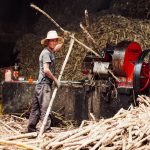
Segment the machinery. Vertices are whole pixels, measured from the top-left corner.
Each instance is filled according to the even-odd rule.
[[[118,96],[115,95],[122,95],[126,94],[131,95],[135,98],[140,94],[144,94],[149,95],[150,89],[149,91],[150,85],[150,63],[149,58],[150,58],[149,54],[150,50],[143,50],[142,52],[141,46],[137,42],[129,41],[123,41],[115,45],[107,45],[106,48],[101,51],[101,57],[99,58],[90,53],[88,53],[84,59],[83,64],[83,73],[87,75],[87,77],[90,73],[95,80],[99,80],[103,83],[100,85],[104,86],[105,92],[107,94],[104,98],[111,99]]]

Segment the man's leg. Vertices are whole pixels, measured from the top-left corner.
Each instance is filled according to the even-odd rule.
[[[47,84],[45,84],[43,88],[43,96],[42,100],[40,104],[41,104],[41,111],[40,109],[41,113],[41,121],[43,122],[47,109],[48,108],[51,97],[51,93],[52,89],[51,91],[51,86]],[[50,115],[49,115],[46,126],[45,127],[44,131],[50,130],[51,124],[51,120]]]
[[[36,130],[36,126],[39,121],[40,117],[40,108],[39,99],[41,98],[42,92],[42,87],[41,89],[40,85],[36,85],[35,92],[35,96],[32,102],[31,113],[30,114],[28,126],[28,132],[35,132]]]

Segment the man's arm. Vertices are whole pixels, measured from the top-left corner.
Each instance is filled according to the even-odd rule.
[[[46,76],[51,79],[56,83],[57,87],[61,86],[60,85],[59,81],[57,79],[53,74],[49,68],[50,63],[49,65],[49,63],[44,63],[43,67],[44,69],[43,70]]]

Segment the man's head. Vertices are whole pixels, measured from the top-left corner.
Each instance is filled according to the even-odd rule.
[[[56,46],[58,43],[58,39],[50,39],[46,42],[48,42],[47,45],[49,48],[53,50]]]
[[[57,32],[54,30],[52,30],[47,33],[47,37],[42,40],[41,39],[41,44],[47,46],[51,49],[54,49],[58,43],[58,41],[64,39],[62,37],[58,36]]]

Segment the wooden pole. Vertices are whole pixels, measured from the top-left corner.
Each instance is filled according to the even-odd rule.
[[[85,48],[94,54],[98,57],[101,58],[100,55],[86,45],[80,41],[76,38],[74,36],[74,40],[83,47]],[[72,36],[71,34],[70,37]]]
[[[42,150],[40,148],[33,146],[25,144],[22,142],[14,141],[10,141],[0,140],[0,145],[12,145],[10,146],[15,145],[21,147],[28,150]]]
[[[89,28],[90,24],[89,26],[89,17],[87,9],[85,11],[85,24],[86,28]]]
[[[30,138],[37,137],[37,132],[33,132],[31,133],[21,134],[8,137],[4,138],[5,139],[0,139],[1,140],[6,140],[4,141],[13,140],[24,138]]]
[[[53,18],[41,9],[37,6],[33,4],[30,5],[30,6],[40,12],[50,20],[57,26],[55,27],[58,27],[63,33],[64,31],[64,33],[66,36],[70,34],[72,34],[68,31],[63,29]]]
[[[71,32],[68,31],[63,29],[53,18],[41,9],[35,5],[33,4],[30,5],[30,6],[40,12],[53,22],[62,32],[64,32],[65,35],[70,37],[74,38],[75,41],[86,49],[94,54],[98,57],[101,58],[100,55],[86,45],[84,44],[76,38],[74,37],[72,37]]]
[[[86,36],[88,40],[91,40],[94,45],[98,47],[98,44],[88,31],[83,25],[84,24],[80,23],[80,27],[83,31],[83,32]]]
[[[38,137],[39,139],[41,137],[44,131],[45,126],[47,122],[48,117],[51,111],[54,100],[57,93],[58,88],[56,87],[53,92],[49,105],[45,116],[41,127],[40,130]],[[69,49],[63,64],[59,75],[58,80],[60,82],[62,76],[67,62],[72,50],[74,42],[74,38],[71,38],[70,43]],[[74,37],[74,34],[71,36]]]
[[[65,32],[65,31],[54,19],[41,9],[35,5],[33,4],[30,5],[30,6],[42,13],[44,15],[52,21],[61,31]]]

